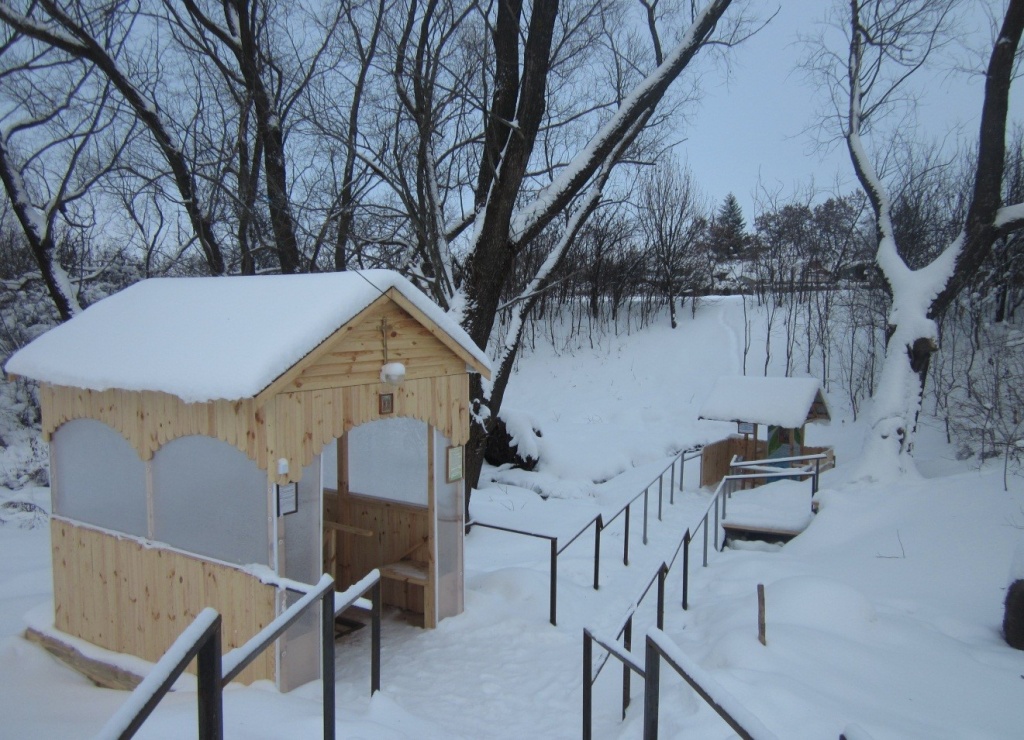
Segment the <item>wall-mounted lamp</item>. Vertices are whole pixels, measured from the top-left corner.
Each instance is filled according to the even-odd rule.
[[[397,362],[388,362],[381,367],[380,376],[381,382],[392,386],[396,386],[400,384],[404,381],[406,373],[406,369],[403,363]]]
[[[388,358],[388,331],[389,329],[386,318],[381,318],[381,327],[383,346],[384,364],[380,372],[380,381],[390,386],[396,386],[400,384],[404,381],[406,373],[406,369],[403,363],[399,362],[390,362]]]

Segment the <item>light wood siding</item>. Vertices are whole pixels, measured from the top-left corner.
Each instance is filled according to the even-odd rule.
[[[701,487],[715,486],[730,472],[729,465],[734,455],[739,455],[748,460],[765,458],[767,454],[767,444],[765,440],[756,440],[745,441],[742,436],[732,435],[729,437],[704,446],[701,458],[701,474],[700,483]],[[805,455],[825,453],[827,457],[820,464],[820,472],[835,468],[834,450],[830,447],[813,447],[804,445],[800,454]]]
[[[276,475],[276,461],[281,458],[289,460],[289,474],[277,477],[277,482],[284,483],[300,479],[302,470],[327,443],[360,424],[394,416],[413,417],[439,428],[454,445],[466,444],[469,434],[469,397],[468,376],[464,374],[407,380],[396,389],[380,384],[285,393],[272,398],[265,408],[256,409],[252,399],[191,404],[161,392],[95,391],[42,384],[40,388],[44,438],[48,439],[60,424],[76,418],[93,418],[108,424],[126,438],[143,460],[149,460],[160,446],[183,435],[213,436],[239,448],[263,470],[270,468]],[[394,413],[381,417],[377,397],[382,392],[394,393]]]
[[[146,547],[135,539],[122,537],[54,518],[51,523],[55,611],[55,626],[63,632],[116,652],[125,652],[155,663],[202,609],[210,605],[223,615],[222,648],[225,653],[245,642],[275,618],[275,587],[263,584],[252,575],[226,565],[208,562],[175,551]],[[237,680],[247,684],[260,679],[275,680],[274,650],[265,651]]]
[[[104,422],[123,435],[144,461],[151,459],[155,451],[170,440],[189,435],[202,435],[220,439],[237,448],[266,470],[266,443],[262,413],[258,412],[252,399],[189,404],[174,396],[158,392],[138,392],[115,389],[100,391],[40,384],[43,436],[47,441],[60,425],[73,419],[88,418]]]
[[[433,550],[429,541],[428,508],[359,495],[342,495],[333,497],[331,512],[338,522],[377,533],[373,538],[339,532],[339,552],[344,552],[344,559],[340,558],[337,576],[339,590],[350,586],[375,568],[399,561],[409,561],[427,565],[428,583],[426,588],[385,580],[382,585],[384,603],[421,614],[428,614],[427,626],[433,626]]]
[[[305,367],[282,391],[287,392],[379,384],[379,373],[385,361],[382,321],[387,321],[387,361],[404,363],[407,380],[462,374],[466,373],[466,362],[435,337],[428,328],[390,300],[380,299],[334,335],[312,363]]]
[[[269,458],[272,462],[285,457],[289,462],[289,475],[276,477],[278,483],[299,479],[301,471],[326,444],[359,425],[384,418],[403,417],[416,418],[441,430],[453,445],[466,444],[469,436],[469,398],[468,375],[459,375],[406,381],[396,389],[378,385],[279,394],[268,406],[266,412],[267,435],[270,447]],[[394,410],[392,414],[380,415],[378,397],[381,392],[394,393]]]

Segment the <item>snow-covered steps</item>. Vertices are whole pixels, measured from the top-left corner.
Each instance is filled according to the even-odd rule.
[[[770,542],[787,542],[807,528],[813,518],[811,496],[809,483],[783,480],[754,488],[732,492],[727,502],[726,513],[722,523],[727,541],[744,540],[764,540]]]

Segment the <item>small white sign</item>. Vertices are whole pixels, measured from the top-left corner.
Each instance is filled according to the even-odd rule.
[[[278,515],[281,516],[296,513],[298,506],[298,498],[297,483],[293,482],[288,484],[278,485]]]
[[[447,482],[451,483],[459,480],[463,478],[464,446],[455,446],[447,448]]]
[[[737,422],[738,434],[753,434],[755,426],[753,423],[747,422]]]

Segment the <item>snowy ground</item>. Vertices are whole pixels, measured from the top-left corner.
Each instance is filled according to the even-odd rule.
[[[826,738],[855,727],[874,738],[1013,738],[1024,728],[1024,652],[1009,649],[999,635],[1002,605],[1014,550],[1024,539],[1024,478],[1012,476],[1004,494],[999,466],[979,471],[955,460],[937,431],[925,427],[917,447],[921,477],[868,487],[846,480],[864,434],[832,396],[833,425],[808,429],[808,444],[835,444],[839,468],[824,475],[819,512],[805,532],[785,547],[747,547],[711,554],[710,567],[691,572],[690,610],[680,609],[681,574],[670,573],[666,633],[780,738]],[[671,557],[685,529],[698,523],[711,496],[696,490],[697,464],[688,463],[685,492],[670,506],[666,489],[662,521],[656,521],[656,486],[652,490],[648,545],[642,545],[640,505],[633,506],[629,568],[622,565],[623,519],[604,531],[600,591],[592,590],[592,529],[566,550],[559,562],[558,627],[548,625],[548,547],[546,541],[477,528],[467,538],[467,612],[428,633],[391,614],[384,630],[383,691],[369,699],[368,635],[357,633],[338,645],[338,736],[353,738],[569,738],[580,736],[582,627],[613,632],[660,562]],[[528,413],[543,430],[541,468],[536,474],[493,470],[496,481],[474,494],[472,512],[478,520],[533,527],[566,539],[601,512],[607,516],[655,479],[675,451],[728,434],[731,425],[695,421],[698,407],[718,375],[739,372],[742,317],[736,300],[703,303],[696,320],[610,338],[571,352],[542,349],[524,360],[509,389],[507,404]],[[0,727],[0,738],[90,737],[125,699],[125,693],[98,689],[19,637],[26,614],[51,599],[48,529],[37,515],[3,503],[48,504],[48,489],[28,487],[0,492]],[[285,696],[263,684],[225,691],[226,735],[238,738],[319,737],[320,687],[313,683]],[[730,737],[730,730],[669,671],[663,671],[661,736]],[[610,663],[597,682],[594,723],[596,737],[640,737],[643,681],[633,680],[633,704],[624,723],[619,720],[620,669]],[[184,690],[167,697],[139,737],[177,738],[194,733],[195,695]],[[756,584],[766,585],[767,646],[757,642]],[[654,617],[650,597],[640,608],[634,646]]]

